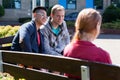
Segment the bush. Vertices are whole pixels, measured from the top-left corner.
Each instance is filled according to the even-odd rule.
[[[13,76],[12,76],[8,73],[1,73],[0,71],[0,80],[15,80]]]
[[[115,20],[120,19],[120,9],[119,8],[114,6],[115,5],[111,5],[107,8],[106,8],[103,14],[103,22],[108,22],[117,21]]]
[[[4,16],[5,12],[3,6],[0,5],[0,17]]]
[[[68,28],[73,27],[74,27],[75,21],[66,21],[67,26]]]
[[[11,36],[15,35],[18,30],[19,30],[20,26],[13,26],[15,27],[8,25],[6,26],[0,26],[0,38],[7,37],[7,36]]]
[[[15,79],[14,76],[13,76],[8,73],[4,72],[5,73],[0,72],[0,80],[27,80],[23,78]]]
[[[120,20],[116,20],[118,21],[115,21],[107,23],[103,23],[102,26],[103,29],[118,29],[116,30],[120,29]]]

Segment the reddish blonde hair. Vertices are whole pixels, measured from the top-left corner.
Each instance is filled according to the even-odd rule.
[[[80,40],[82,35],[82,33],[85,33],[83,32],[88,33],[94,34],[93,35],[94,37],[97,33],[97,26],[98,24],[101,25],[101,21],[102,19],[100,13],[94,9],[90,8],[86,8],[88,9],[84,9],[79,13],[75,23],[75,34],[73,38],[73,42],[75,40]]]

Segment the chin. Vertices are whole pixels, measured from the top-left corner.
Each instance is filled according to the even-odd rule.
[[[61,25],[63,23],[61,22],[57,24]]]

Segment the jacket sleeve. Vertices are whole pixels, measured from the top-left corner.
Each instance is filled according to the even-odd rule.
[[[19,42],[21,46],[22,50],[23,51],[28,52],[32,52],[32,50],[30,40],[31,40],[30,37],[30,32],[27,28],[25,24],[23,27],[22,25],[19,33],[20,34],[19,38]]]

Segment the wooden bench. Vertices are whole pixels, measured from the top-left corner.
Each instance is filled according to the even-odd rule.
[[[42,68],[50,70],[57,71],[64,73],[68,73],[74,75],[80,76],[83,78],[80,80],[90,80],[91,77],[92,79],[93,80],[120,80],[120,67],[118,66],[106,64],[91,62],[83,60],[72,58],[64,57],[60,56],[56,56],[44,54],[35,53],[19,52],[9,51],[5,51],[1,50],[0,53],[0,57],[1,57],[0,61],[1,71],[9,73],[15,77],[16,79],[21,78],[25,78],[27,80],[74,80],[65,76],[52,73],[48,72],[46,72],[39,70],[27,68],[21,68],[14,64],[20,63],[26,65],[30,65],[36,68]]]
[[[10,50],[11,45],[10,47],[10,45],[6,46],[2,46],[5,44],[13,43],[12,42],[12,41],[14,37],[15,36],[8,36],[10,37],[0,38],[0,50]]]

